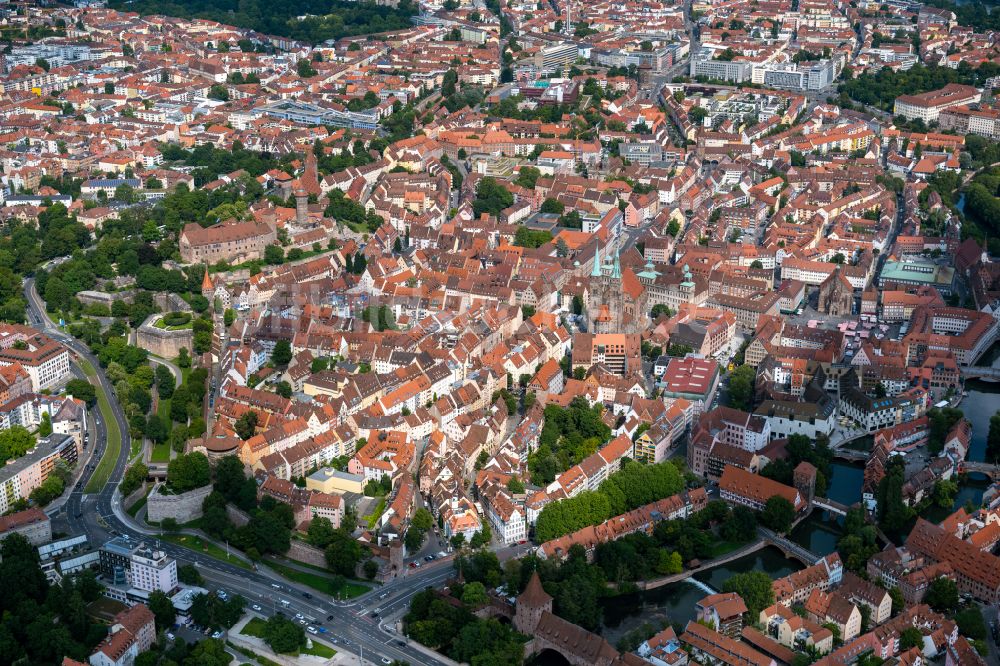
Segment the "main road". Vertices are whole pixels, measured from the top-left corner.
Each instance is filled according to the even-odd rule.
[[[211,587],[243,595],[258,614],[265,615],[281,612],[290,615],[301,614],[311,622],[328,630],[323,638],[332,641],[335,637],[338,651],[364,655],[365,664],[397,660],[434,666],[450,666],[446,662],[382,626],[381,618],[372,617],[373,609],[381,604],[390,616],[406,607],[411,597],[426,587],[440,584],[452,574],[448,563],[425,567],[349,602],[336,602],[267,570],[249,570],[173,543],[159,541],[157,532],[137,524],[123,509],[117,487],[126,469],[130,448],[129,427],[124,414],[97,360],[86,346],[61,330],[47,315],[43,301],[39,298],[33,278],[26,278],[24,285],[30,323],[65,345],[79,358],[87,361],[95,368],[98,387],[106,395],[123,439],[110,479],[98,492],[88,494],[83,491],[98,465],[87,466],[62,508],[71,530],[77,534],[86,534],[94,546],[110,536],[121,536],[138,541],[155,542],[159,548],[180,562],[194,564]],[[99,417],[95,417],[96,435],[94,460],[98,461],[107,449],[107,427]]]

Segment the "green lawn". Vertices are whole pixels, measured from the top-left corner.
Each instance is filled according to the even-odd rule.
[[[245,635],[259,638],[263,638],[265,625],[265,621],[259,618],[254,617],[243,628],[240,633]],[[313,640],[313,644],[311,648],[302,649],[301,653],[307,654],[324,658],[332,658],[337,652],[328,646]]]
[[[386,501],[383,496],[379,501],[371,515],[367,516],[364,518],[367,522],[369,529],[373,529],[386,508]]]
[[[718,558],[745,546],[751,542],[738,542],[722,540],[718,540],[712,547],[712,558]]]
[[[240,632],[242,634],[259,638],[263,638],[264,634],[264,629],[266,625],[265,621],[259,618],[255,617],[250,619]]]
[[[167,443],[159,444],[153,443],[150,455],[150,462],[155,463],[168,463],[170,460],[170,445]]]
[[[251,565],[238,557],[234,555],[227,556],[225,549],[216,545],[197,536],[178,534],[163,533],[160,538],[171,542],[205,554],[216,559],[222,560],[247,570],[252,570]]]
[[[119,428],[108,399],[97,379],[97,372],[87,360],[81,359],[80,366],[96,389],[98,406],[107,431],[107,442],[104,454],[85,488],[85,493],[96,493],[101,491],[109,480],[121,451],[122,443],[122,434]]]
[[[332,597],[339,593],[340,598],[353,598],[369,592],[372,588],[358,583],[347,581],[343,587],[338,589],[331,578],[318,574],[301,571],[297,569],[269,561],[263,563],[286,578],[307,586],[317,591]]]
[[[313,639],[311,648],[307,648],[302,651],[303,653],[328,659],[333,657],[336,653],[335,650],[314,640]]]
[[[134,518],[142,508],[146,505],[147,501],[147,496],[144,496],[137,501],[131,506],[127,508],[127,512]]]

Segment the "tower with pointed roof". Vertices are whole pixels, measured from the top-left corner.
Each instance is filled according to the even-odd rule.
[[[545,592],[536,571],[532,575],[526,588],[517,598],[514,621],[515,628],[521,633],[530,637],[534,632],[544,612],[552,613],[553,598]]]
[[[210,301],[214,298],[214,292],[215,290],[214,285],[209,273],[207,265],[206,267],[201,288],[201,295]]]

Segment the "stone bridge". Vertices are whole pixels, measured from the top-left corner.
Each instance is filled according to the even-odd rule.
[[[960,371],[964,379],[979,379],[990,382],[1000,382],[1000,368],[985,366],[961,366]]]
[[[809,566],[816,564],[821,558],[819,555],[781,535],[762,527],[758,527],[758,533],[764,540],[778,548],[788,557],[794,557]]]
[[[566,621],[551,613],[545,613],[540,620],[531,641],[525,647],[525,657],[551,650],[559,654],[571,664],[575,666],[610,666],[619,662],[621,654],[602,637]]]
[[[514,625],[517,630],[532,638],[524,646],[524,655],[526,660],[534,655],[538,655],[550,650],[560,655],[573,666],[619,666],[623,664],[623,656],[602,637],[559,617],[552,612],[552,598],[544,591],[536,571],[525,590],[518,596],[514,617]]]
[[[982,462],[964,461],[959,465],[960,472],[969,473],[978,473],[987,475],[994,481],[1000,480],[1000,465]]]

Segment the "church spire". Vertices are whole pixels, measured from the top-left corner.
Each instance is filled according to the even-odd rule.
[[[599,241],[595,245],[595,253],[593,266],[591,274],[591,277],[599,277],[602,275],[601,266],[600,250]]]
[[[614,261],[611,278],[615,279],[621,279],[621,269],[619,251],[616,249],[614,256]]]

